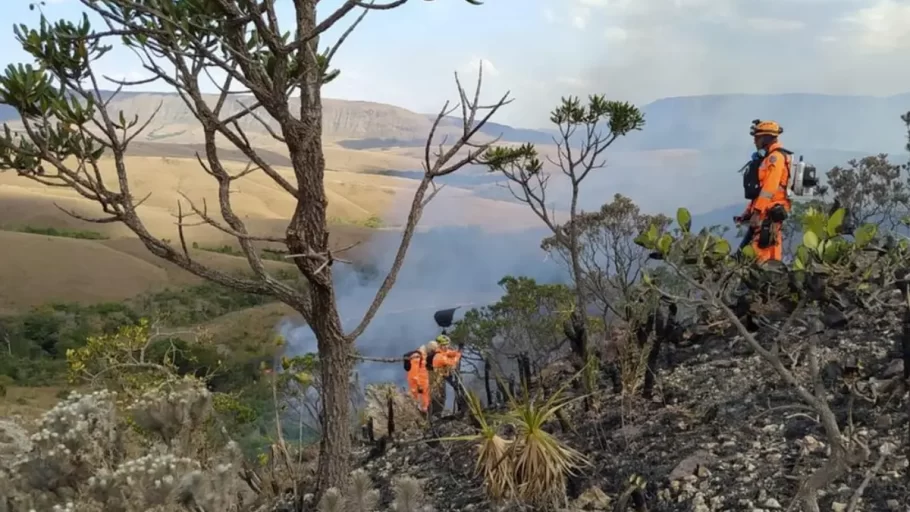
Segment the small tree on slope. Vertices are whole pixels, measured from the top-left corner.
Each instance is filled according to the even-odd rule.
[[[22,129],[17,132],[6,126],[0,138],[0,168],[49,186],[67,187],[98,203],[106,216],[92,219],[67,211],[81,220],[103,223],[121,222],[136,234],[150,252],[203,278],[238,290],[274,297],[298,311],[316,334],[325,397],[317,488],[341,487],[348,473],[350,403],[348,381],[353,366],[352,345],[376,313],[396,279],[422,211],[437,190],[432,181],[475,161],[490,145],[470,142],[480,128],[507,100],[506,96],[491,106],[479,106],[477,93],[471,98],[458,86],[465,125],[460,137],[449,149],[431,153],[432,137],[441,119],[452,111],[444,107],[431,130],[425,153],[425,174],[417,188],[395,261],[358,326],[345,333],[339,316],[332,277],[333,250],[329,247],[322,139],[322,86],[339,75],[329,67],[340,45],[369,11],[394,9],[409,0],[391,0],[382,3],[347,0],[322,20],[317,20],[317,0],[295,0],[292,31],[282,30],[274,0],[80,0],[83,6],[105,21],[104,31],[93,30],[86,15],[80,23],[42,20],[38,28],[14,27],[19,42],[37,65],[10,65],[0,80],[0,103],[11,105],[21,116]],[[218,213],[185,197],[186,205],[178,204],[179,244],[151,235],[137,209],[144,199],[135,196],[125,158],[128,146],[151,121],[107,110],[109,103],[124,86],[137,84],[107,80],[118,85],[114,93],[103,90],[102,78],[93,67],[114,42],[123,43],[137,55],[151,77],[139,83],[161,81],[174,89],[199,122],[205,137],[204,156],[197,155],[202,171],[210,175],[217,189]],[[262,172],[293,197],[296,205],[283,237],[252,233],[232,208],[231,184],[251,172]],[[253,274],[250,278],[229,275],[196,261],[188,250],[183,230],[190,216],[236,238]],[[307,285],[305,292],[270,275],[253,243],[274,242],[285,244]],[[280,174],[251,144],[242,127],[257,123],[288,149],[293,175]],[[363,11],[334,45],[321,52],[319,47],[320,36],[354,10]],[[244,154],[250,163],[243,173],[229,174],[219,144],[225,141]],[[206,79],[211,82],[223,75],[215,101],[202,93]],[[115,175],[106,179],[100,161],[104,155],[113,159]],[[238,87],[249,95],[237,98]]]
[[[703,230],[699,233],[690,232],[691,217],[685,209],[679,209],[679,234],[660,233],[654,225],[635,240],[689,285],[692,292],[686,297],[673,295],[647,273],[643,275],[643,282],[667,297],[717,311],[732,324],[749,347],[794,391],[802,406],[816,415],[830,449],[827,460],[803,480],[797,496],[805,512],[819,512],[818,493],[865,462],[871,453],[869,443],[857,431],[852,420],[852,405],[845,425],[839,424],[821,374],[821,334],[827,329],[822,312],[829,308],[840,310],[848,317],[862,309],[877,315],[890,306],[888,296],[897,289],[906,296],[910,241],[879,237],[876,224],[863,224],[850,234],[844,232],[845,209],[839,209],[829,214],[812,209],[802,218],[804,234],[791,269],[771,263],[764,267],[755,264],[754,251],[746,247],[743,258],[732,257],[729,241]],[[730,303],[730,295],[741,293],[745,284],[750,310],[773,309],[767,316],[778,316],[782,323],[762,322],[764,332],[752,333]],[[876,400],[857,384],[858,362],[839,361],[841,380],[852,399]],[[901,376],[888,386],[895,389],[893,396],[904,396],[906,387],[905,377]],[[881,461],[895,448],[884,442],[878,449]],[[908,305],[904,299],[895,306],[904,310]],[[795,358],[806,362],[800,366],[791,361]],[[862,492],[861,486],[855,493],[855,501]]]
[[[559,136],[554,138],[556,156],[545,157],[551,166],[546,169],[537,148],[530,144],[515,147],[503,146],[491,148],[484,156],[483,161],[494,172],[502,173],[507,180],[509,190],[518,201],[526,204],[554,235],[544,244],[556,249],[565,256],[576,291],[576,304],[572,320],[572,343],[579,367],[585,364],[589,355],[587,310],[589,291],[585,289],[585,273],[582,232],[579,219],[583,214],[578,204],[583,183],[592,171],[606,167],[606,151],[618,138],[643,128],[645,123],[644,115],[635,105],[625,102],[607,100],[604,95],[591,95],[585,105],[576,97],[563,98],[559,106],[552,111],[550,120],[558,128]],[[557,168],[569,182],[568,218],[560,222],[547,192],[550,179],[554,174]]]

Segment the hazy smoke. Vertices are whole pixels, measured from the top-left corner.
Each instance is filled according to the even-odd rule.
[[[433,319],[433,313],[438,310],[463,305],[456,315],[457,320],[468,309],[494,303],[503,293],[497,282],[505,275],[526,275],[548,282],[562,280],[565,272],[540,249],[540,241],[547,233],[543,230],[532,230],[515,233],[490,233],[476,227],[434,228],[414,236],[406,261],[393,290],[366,331],[357,341],[358,348],[365,355],[377,357],[397,357],[433,339],[440,331]],[[335,265],[335,278],[340,311],[346,331],[352,329],[359,321],[373,299],[398,247],[399,235],[395,232],[374,237],[368,249],[380,271],[368,278],[346,265]],[[316,351],[316,341],[310,327],[285,319],[276,327],[288,342],[288,355],[298,355]],[[404,373],[402,365],[385,363],[362,363],[358,369],[362,384],[391,381],[404,383]]]

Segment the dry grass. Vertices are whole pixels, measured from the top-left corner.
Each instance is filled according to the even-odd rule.
[[[18,415],[26,422],[37,420],[47,411],[54,407],[60,400],[59,396],[63,389],[59,387],[15,387],[11,386],[6,388],[6,395],[0,399],[0,418],[11,418]]]
[[[52,237],[0,231],[0,244],[3,248],[0,269],[0,281],[3,285],[0,295],[0,310],[13,311],[45,303],[49,301],[103,302],[120,300],[135,296],[147,291],[159,289],[168,284],[168,277],[165,271],[147,262],[92,241]]]
[[[581,453],[567,445],[544,429],[556,417],[562,409],[585,397],[563,398],[566,388],[579,373],[546,399],[529,396],[526,389],[521,398],[509,397],[508,411],[501,415],[485,413],[476,394],[465,390],[470,411],[479,428],[478,434],[444,439],[450,441],[476,441],[475,471],[482,478],[487,495],[493,502],[514,501],[552,511],[566,505],[566,487],[567,477],[589,463],[588,459]],[[510,425],[515,431],[515,438],[507,438],[500,435],[501,426]]]
[[[89,303],[124,300],[147,292],[160,290],[168,287],[198,284],[201,280],[174,265],[159,259],[147,251],[137,239],[95,241],[0,231],[0,244],[3,248],[0,269],[0,314],[16,312],[51,301]],[[244,259],[203,251],[193,251],[194,258],[201,262],[229,272],[249,271]],[[273,269],[292,268],[287,263],[267,261],[267,266]]]
[[[488,421],[485,415],[479,398],[476,393],[466,392],[470,411],[480,426],[479,442],[477,448],[477,457],[475,465],[475,471],[482,476],[486,492],[495,503],[514,495],[514,471],[510,449],[514,441],[506,439],[500,436],[496,424]]]
[[[200,280],[176,266],[152,256],[127,228],[118,223],[96,224],[75,219],[60,211],[60,207],[88,217],[99,217],[99,206],[64,188],[48,187],[8,173],[0,173],[0,243],[4,248],[0,268],[0,314],[11,313],[52,300],[83,302],[115,301],[168,287],[198,284]],[[419,169],[421,155],[410,147],[375,150],[349,150],[332,143],[332,136],[338,140],[377,136],[373,131],[405,119],[423,131],[430,121],[401,109],[356,103],[357,109],[367,108],[377,120],[361,119],[342,102],[326,111],[336,128],[326,139],[327,171],[325,181],[329,204],[328,216],[343,223],[332,228],[333,246],[365,241],[379,232],[362,227],[377,217],[394,227],[406,216],[417,181],[365,173],[377,169]],[[174,217],[182,192],[201,206],[204,199],[212,210],[217,201],[212,180],[189,155],[197,142],[197,127],[187,119],[184,111],[165,112],[150,129],[151,138],[138,141],[133,156],[127,157],[133,192],[138,197],[152,194],[138,211],[150,233],[178,245],[179,236]],[[538,225],[537,219],[522,205],[480,198],[464,188],[446,187],[426,210],[420,227],[478,225],[500,229],[523,229]],[[253,233],[282,236],[294,206],[293,200],[262,173],[252,173],[233,185],[233,205]],[[109,240],[91,241],[18,234],[7,231],[26,227],[99,232]],[[209,226],[187,227],[187,241],[203,247],[237,245],[234,239]],[[195,250],[192,255],[200,262],[231,273],[249,270],[243,258]],[[120,107],[141,113],[149,97],[141,94]],[[281,150],[265,145],[269,159],[279,165],[287,158]],[[105,181],[114,184],[113,161],[104,161],[101,166]],[[228,161],[225,166],[236,173],[244,164]],[[387,133],[385,137],[409,138],[410,128],[403,133]],[[267,260],[266,265],[274,269],[285,265]],[[349,258],[360,259],[359,249],[348,254]],[[292,175],[290,168],[278,167],[280,173]],[[225,158],[237,158],[226,150]]]
[[[130,156],[127,160],[134,196],[152,195],[138,210],[150,232],[157,236],[176,240],[178,235],[173,216],[182,192],[201,207],[204,199],[211,208],[217,204],[216,190],[210,177],[204,173],[195,160],[184,158]],[[37,225],[97,230],[113,238],[130,235],[120,224],[95,225],[71,219],[53,204],[91,216],[98,216],[99,207],[66,189],[47,187],[9,173],[1,173],[0,181],[0,226]],[[328,171],[324,180],[329,201],[328,217],[351,223],[364,223],[374,216],[384,219],[387,224],[397,224],[403,220],[417,184],[415,180],[347,171]],[[446,187],[427,210],[421,225],[503,225],[515,228],[524,228],[538,224],[531,213],[518,204],[479,198],[466,189]],[[294,200],[262,173],[253,173],[234,183],[232,200],[236,213],[249,222],[252,229],[274,235],[281,235],[294,208]],[[188,239],[201,243],[216,243],[225,239],[224,234],[207,226],[187,228]],[[347,158],[353,162],[348,168],[398,168],[392,162],[366,165],[373,158],[368,151]],[[112,161],[103,161],[102,169],[106,182],[114,183]],[[244,166],[237,162],[227,162],[229,171],[239,172]],[[290,177],[293,171],[286,167],[278,167],[279,172]],[[419,167],[419,163],[413,162],[407,168]]]
[[[203,171],[195,160],[169,157],[132,157],[126,159],[134,195],[140,197],[151,194],[150,198],[138,209],[152,234],[176,240],[177,232],[172,215],[182,192],[201,207],[204,199],[210,206],[217,205],[217,191],[211,178]],[[326,178],[326,186],[329,197],[329,217],[352,221],[364,221],[374,215],[383,216],[392,206],[398,192],[412,193],[414,181],[381,176],[341,172],[328,172]],[[294,206],[294,200],[262,173],[253,173],[234,183],[232,200],[236,213],[243,218],[281,221],[280,229],[284,228]],[[47,220],[66,216],[53,206],[53,202],[63,202],[64,207],[83,205],[82,212],[98,214],[98,207],[82,199],[67,189],[51,188],[19,177],[11,173],[2,173],[0,177],[4,200],[16,200],[16,196],[24,196],[31,205],[42,200],[47,203],[36,208]],[[33,212],[18,213],[6,206],[2,222],[8,225],[36,219]],[[191,228],[188,233],[190,239],[202,242],[211,240],[213,229]],[[103,178],[110,186],[114,187],[113,160],[104,160],[101,165]],[[240,172],[244,166],[237,162],[227,162],[226,166],[230,172]],[[287,176],[293,175],[289,168],[279,168],[279,172]],[[114,227],[120,230],[111,236],[126,234],[121,226]]]

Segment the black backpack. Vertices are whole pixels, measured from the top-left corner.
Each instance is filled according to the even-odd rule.
[[[744,166],[743,179],[743,186],[745,199],[752,201],[759,197],[762,187],[759,178],[759,169],[765,158],[768,158],[776,152],[782,153],[787,162],[794,153],[782,147],[776,149],[761,159],[757,160],[753,160]]]

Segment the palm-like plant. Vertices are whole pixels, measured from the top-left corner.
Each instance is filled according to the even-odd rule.
[[[537,398],[529,398],[526,390],[522,401],[511,399],[510,409],[506,414],[506,419],[517,427],[517,436],[511,447],[510,456],[514,470],[514,478],[518,497],[524,502],[549,507],[565,506],[566,478],[578,469],[589,463],[584,455],[570,447],[544,430],[544,425],[555,417],[559,411],[568,405],[585,397],[578,397],[567,399],[563,398],[566,386],[575,379],[570,379],[549,398],[542,402]]]
[[[513,469],[511,460],[509,456],[509,449],[513,442],[502,437],[498,433],[497,425],[489,420],[484,413],[478,396],[472,392],[466,392],[469,409],[480,427],[479,440],[477,448],[477,458],[474,469],[483,476],[484,485],[488,495],[492,500],[497,501],[509,498],[514,494]]]
[[[525,388],[521,401],[509,395],[509,410],[504,414],[495,416],[486,414],[476,393],[466,389],[460,381],[469,409],[479,428],[479,433],[473,435],[438,439],[444,441],[478,441],[475,469],[482,476],[486,493],[492,500],[497,501],[516,498],[525,503],[554,508],[565,502],[566,477],[588,463],[586,457],[543,430],[544,425],[556,417],[563,408],[585,396],[564,399],[563,395],[569,384],[577,379],[584,369],[571,378],[548,399],[542,402],[538,397],[531,398]],[[516,427],[517,434],[514,440],[506,439],[499,435],[499,428],[504,422]]]

